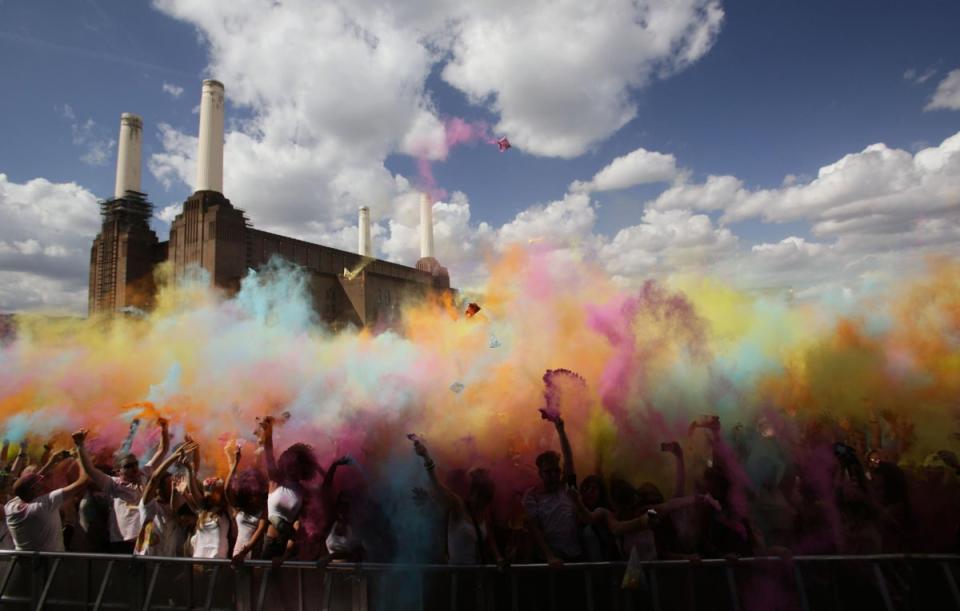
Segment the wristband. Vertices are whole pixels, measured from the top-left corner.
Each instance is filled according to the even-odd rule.
[[[431,471],[436,467],[435,462],[431,459],[424,462],[424,466],[427,471]]]

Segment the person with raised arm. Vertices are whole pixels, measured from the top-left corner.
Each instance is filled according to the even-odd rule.
[[[165,456],[169,448],[168,420],[160,418],[156,421],[161,431],[161,442],[156,452],[141,470],[137,456],[128,452],[119,461],[120,470],[118,475],[110,476],[94,466],[87,450],[84,445],[87,434],[86,428],[74,433],[74,437],[81,466],[95,486],[112,498],[113,502],[111,518],[109,522],[110,532],[110,552],[121,554],[132,554],[141,528],[139,504],[147,480]]]
[[[229,539],[230,521],[226,510],[223,480],[215,477],[206,478],[201,484],[195,472],[197,448],[190,452],[186,452],[179,458],[179,462],[186,470],[186,485],[189,492],[184,497],[189,507],[196,515],[196,524],[194,533],[190,540],[190,546],[193,558],[216,559],[225,559],[229,557]]]
[[[237,471],[241,456],[241,445],[235,440],[224,448],[229,467],[229,471],[224,487],[228,507],[233,516],[236,526],[236,538],[230,559],[236,564],[240,564],[248,555],[255,558],[261,541],[267,530],[266,485],[260,472],[255,469],[250,469],[237,476]]]
[[[263,558],[273,560],[275,564],[281,563],[293,553],[296,540],[296,534],[299,529],[299,519],[305,496],[304,484],[313,478],[322,471],[310,446],[302,443],[296,443],[287,448],[278,459],[275,458],[272,438],[274,418],[269,416],[260,420],[260,441],[263,448],[263,458],[266,465],[269,484],[267,511],[269,524],[263,548]]]
[[[318,565],[322,566],[332,561],[350,561],[359,562],[363,557],[363,544],[356,531],[351,509],[351,503],[347,494],[343,490],[335,497],[333,493],[333,485],[336,473],[339,467],[353,464],[353,459],[346,455],[340,457],[333,461],[325,474],[321,488],[321,499],[327,523],[325,540],[326,553],[318,559]]]
[[[504,560],[496,543],[490,512],[495,490],[494,483],[485,469],[473,469],[468,472],[469,488],[468,497],[464,499],[444,485],[436,475],[436,464],[423,441],[415,436],[410,436],[416,454],[422,458],[430,486],[430,497],[439,505],[446,517],[446,556],[450,565],[471,565],[492,563],[503,564]]]
[[[540,409],[543,419],[550,421],[555,427],[559,437],[563,459],[561,469],[561,457],[556,451],[546,451],[537,456],[536,463],[541,484],[528,490],[522,500],[526,518],[526,526],[543,558],[551,567],[559,567],[565,562],[583,560],[583,552],[579,539],[579,528],[590,521],[590,516],[582,511],[568,493],[569,489],[576,486],[576,478],[572,450],[564,428],[564,422],[558,413]]]
[[[172,557],[177,555],[177,523],[174,507],[175,496],[172,483],[172,476],[169,470],[170,466],[181,459],[185,455],[193,451],[195,444],[184,443],[165,459],[153,472],[146,484],[139,505],[141,530],[136,541],[134,553],[138,555]]]
[[[16,551],[34,551],[61,552],[65,551],[60,508],[64,503],[77,497],[81,494],[88,481],[86,474],[81,470],[79,477],[69,485],[52,491],[47,489],[45,475],[36,470],[29,470],[15,481],[12,490],[14,497],[5,504],[3,509],[6,523]],[[50,458],[47,468],[65,459],[64,453],[58,452]]]

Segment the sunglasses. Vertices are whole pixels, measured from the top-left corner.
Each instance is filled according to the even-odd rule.
[[[129,463],[131,464],[127,464],[121,465],[121,469],[124,470],[134,470],[138,469],[138,464],[136,463]]]

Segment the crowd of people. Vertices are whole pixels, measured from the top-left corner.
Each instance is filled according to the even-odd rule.
[[[403,492],[432,528],[434,544],[420,561],[458,564],[562,563],[800,554],[863,554],[887,552],[955,552],[958,548],[958,460],[946,449],[911,467],[901,466],[896,444],[882,443],[880,422],[869,422],[865,434],[851,434],[851,429],[814,423],[789,433],[770,414],[723,432],[719,417],[702,417],[690,425],[690,435],[705,439],[710,455],[690,487],[682,442],[664,441],[661,456],[673,464],[674,478],[667,493],[655,482],[637,482],[622,474],[591,473],[579,479],[565,424],[561,416],[544,411],[543,417],[555,430],[559,451],[542,451],[534,460],[540,482],[520,495],[504,488],[492,471],[476,466],[438,464],[423,438],[409,434],[410,461],[423,463],[418,485]],[[0,530],[0,549],[59,552],[67,551],[207,558],[317,561],[390,561],[398,556],[397,530],[405,528],[404,519],[386,515],[377,487],[338,486],[337,472],[366,470],[357,460],[345,455],[323,468],[310,445],[295,442],[278,454],[274,447],[274,417],[265,417],[258,422],[258,442],[241,471],[242,445],[233,440],[224,448],[228,470],[222,479],[201,464],[201,446],[188,435],[172,449],[168,421],[158,419],[159,445],[146,462],[128,451],[110,451],[116,464],[104,464],[102,450],[91,456],[86,429],[72,433],[73,448],[57,450],[45,445],[41,457],[22,444],[14,457],[7,442],[0,451],[0,492],[5,519]],[[506,517],[493,510],[496,495],[512,495],[514,510]]]

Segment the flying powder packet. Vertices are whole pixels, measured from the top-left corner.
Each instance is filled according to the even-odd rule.
[[[451,391],[457,394],[461,393],[464,390],[465,386],[460,382],[454,382],[449,388]]]

